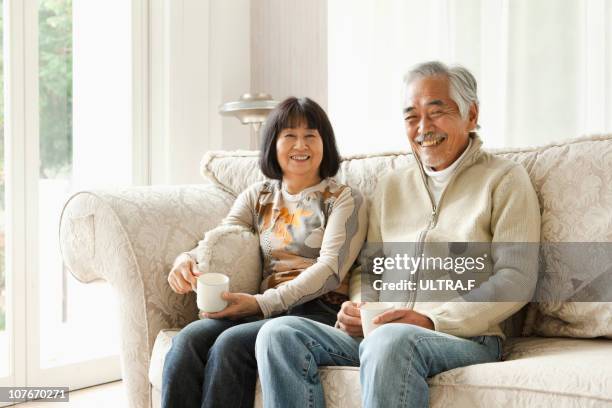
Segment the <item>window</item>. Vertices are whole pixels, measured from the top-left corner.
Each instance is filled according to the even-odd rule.
[[[82,189],[132,185],[136,173],[146,173],[133,160],[134,145],[140,145],[133,132],[132,107],[137,104],[132,96],[134,52],[132,38],[132,3],[121,0],[110,0],[100,4],[79,0],[4,0],[0,34],[6,37],[4,52],[0,61],[1,79],[6,82],[4,104],[0,105],[0,133],[0,147],[3,152],[0,171],[0,386],[57,385],[75,389],[120,378],[118,310],[116,299],[106,283],[82,284],[75,280],[62,263],[58,239],[59,218],[64,204],[71,194]]]

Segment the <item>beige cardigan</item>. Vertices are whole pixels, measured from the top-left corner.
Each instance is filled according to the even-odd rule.
[[[438,242],[489,242],[493,243],[514,242],[531,243],[529,255],[518,257],[509,250],[490,254],[490,272],[481,288],[495,294],[495,280],[503,282],[503,290],[512,292],[510,301],[468,302],[459,297],[454,301],[421,302],[418,294],[411,293],[410,298],[404,305],[429,317],[438,331],[461,337],[484,335],[504,336],[498,324],[519,310],[532,297],[537,280],[537,243],[540,237],[540,213],[538,199],[525,169],[520,165],[481,150],[482,142],[476,134],[472,134],[472,144],[442,194],[438,206],[435,205],[419,160],[409,167],[389,174],[380,181],[371,204],[367,239],[368,243],[385,242],[407,242],[422,245]],[[361,300],[362,280],[364,289],[369,289],[371,280],[379,278],[359,270],[351,279],[351,300]]]

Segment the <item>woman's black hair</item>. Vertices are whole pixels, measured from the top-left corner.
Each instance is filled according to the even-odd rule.
[[[322,138],[323,146],[323,156],[319,171],[319,175],[322,179],[335,176],[340,166],[340,159],[335,140],[333,129],[325,111],[315,102],[308,98],[289,97],[278,104],[270,114],[261,130],[262,141],[260,150],[259,165],[262,172],[267,178],[282,180],[283,174],[277,159],[276,141],[279,134],[284,128],[295,128],[305,123],[309,129],[316,129]]]

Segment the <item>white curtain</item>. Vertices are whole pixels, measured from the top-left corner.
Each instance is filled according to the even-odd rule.
[[[612,132],[612,1],[598,0],[328,0],[328,108],[342,154],[374,152],[409,148],[404,133],[401,112],[402,75],[414,64],[429,60],[437,60],[464,65],[475,74],[479,86],[481,135],[487,147],[530,146],[595,133]]]

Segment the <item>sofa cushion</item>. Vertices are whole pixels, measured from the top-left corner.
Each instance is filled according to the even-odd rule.
[[[158,335],[155,341],[150,361],[148,376],[149,376],[149,380],[154,389],[161,390],[162,384],[162,375],[165,358],[171,346],[173,337],[179,333],[180,329],[168,329],[166,330],[161,330]]]
[[[552,336],[585,337],[612,336],[612,303],[605,303],[612,300],[612,276],[609,272],[610,244],[612,240],[612,135],[579,139],[549,146],[540,150],[536,162],[530,175],[539,197],[542,210],[542,222],[541,239],[544,244],[541,253],[543,261],[536,296],[540,300],[552,293],[569,293],[568,302],[542,302],[532,305],[529,311],[525,333]],[[605,244],[584,245],[585,241]],[[591,302],[579,302],[581,297]],[[601,254],[589,254],[588,251],[597,252]],[[561,242],[568,244],[553,244]]]
[[[509,339],[506,343],[504,353],[505,361],[471,366],[451,370],[429,379],[432,407],[551,406],[574,407],[598,407],[612,405],[612,340],[584,340],[534,337]],[[352,367],[326,367],[321,370],[321,381],[325,390],[326,403],[329,408],[360,407],[360,396],[359,369]],[[162,331],[157,338],[152,357],[149,378],[154,388],[161,391],[161,376],[164,357],[171,344],[171,339],[179,331]],[[262,407],[261,387],[258,381],[256,392],[256,407]]]
[[[204,239],[199,242],[195,252],[197,258],[199,271],[203,273],[215,272],[225,274],[230,278],[229,291],[253,294],[259,293],[262,276],[262,267],[259,238],[257,234],[245,227],[236,225],[221,225],[205,233]]]
[[[612,303],[608,302],[547,302],[538,304],[531,304],[528,310],[524,331],[525,335],[537,334],[542,336],[557,337],[590,338],[601,337],[612,338]]]
[[[442,373],[430,380],[431,398],[431,406],[489,407],[500,406],[534,407],[538,406],[557,407],[595,407],[612,406],[612,340],[589,340],[533,337],[511,339],[506,342],[504,351],[505,361],[464,367]]]

